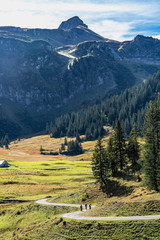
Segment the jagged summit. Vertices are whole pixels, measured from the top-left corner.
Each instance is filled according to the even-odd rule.
[[[151,36],[137,35],[133,40],[133,41],[146,42],[146,41],[155,42],[159,43],[159,39],[156,38]]]
[[[66,21],[63,21],[60,25],[58,29],[66,30],[74,28],[78,26],[82,26],[86,28],[87,28],[89,27],[85,24],[84,23],[78,16],[75,16],[71,18]]]
[[[134,37],[133,41],[140,41],[153,40],[153,38],[151,37],[146,36],[142,35],[138,35]]]

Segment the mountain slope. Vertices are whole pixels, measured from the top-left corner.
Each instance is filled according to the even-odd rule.
[[[14,136],[39,131],[43,129],[47,121],[53,120],[59,115],[76,110],[83,106],[91,105],[103,99],[109,91],[120,91],[142,81],[160,69],[160,61],[159,57],[160,45],[160,41],[152,38],[138,36],[131,41],[121,43],[113,40],[108,40],[91,31],[83,21],[76,16],[60,24],[59,29],[25,29],[13,27],[0,27],[0,107],[0,120],[2,126],[1,135],[8,132],[10,136]],[[15,125],[15,131],[11,130]]]
[[[93,55],[83,56],[80,58],[75,58],[70,61],[70,58],[63,56],[52,49],[52,46],[47,42],[40,40],[29,42],[8,38],[0,38],[0,49],[1,53],[0,60],[0,87],[1,91],[0,95],[1,113],[4,119],[10,119],[12,123],[18,123],[21,129],[26,129],[26,123],[27,125],[27,129],[37,131],[43,128],[40,122],[43,121],[43,127],[48,118],[51,119],[61,113],[73,110],[81,105],[85,101],[93,102],[105,96],[108,91],[116,86],[123,87],[116,74],[116,68],[120,68],[120,72],[123,76],[124,71],[114,59],[110,51],[104,61],[101,60],[102,54],[98,57],[96,51]],[[35,128],[36,122],[39,121],[39,126]],[[134,83],[134,77],[132,76],[133,82],[128,83],[129,85]]]

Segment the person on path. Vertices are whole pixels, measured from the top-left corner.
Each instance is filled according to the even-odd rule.
[[[84,210],[83,209],[82,205],[80,205],[80,211]]]
[[[87,204],[85,204],[85,208],[87,211]]]
[[[89,204],[89,211],[91,208],[91,204]]]

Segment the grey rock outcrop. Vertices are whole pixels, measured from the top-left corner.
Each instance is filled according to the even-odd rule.
[[[67,20],[68,21],[63,21],[60,25],[58,29],[65,30],[67,30],[78,27],[79,26],[86,28],[87,28],[89,27],[85,24],[84,23],[78,16],[74,16],[76,17],[73,17]]]

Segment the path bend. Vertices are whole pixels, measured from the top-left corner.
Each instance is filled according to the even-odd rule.
[[[100,221],[98,220],[109,221],[113,221],[136,220],[153,220],[160,219],[160,215],[155,215],[139,216],[135,216],[117,217],[89,217],[78,215],[81,213],[87,211],[85,210],[81,211],[79,211],[67,213],[61,215],[62,217],[71,219],[82,220],[93,220]],[[73,204],[55,203],[50,203],[46,201],[50,198],[46,198],[41,200],[36,201],[37,204],[49,205],[56,206],[63,206],[76,207],[80,208],[80,204]],[[85,207],[83,204],[83,208]],[[92,208],[94,207],[93,205]]]

